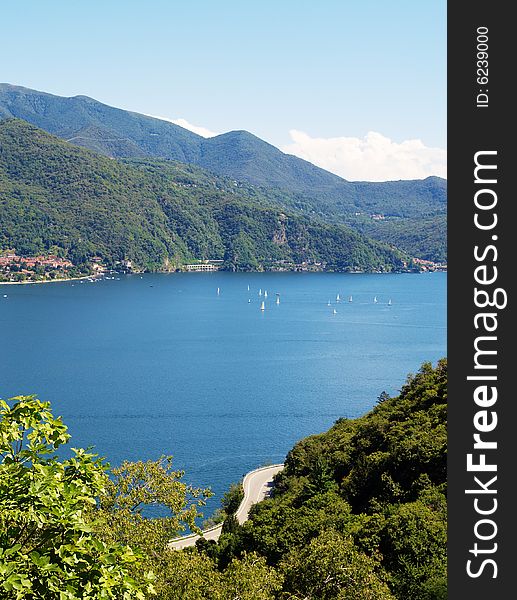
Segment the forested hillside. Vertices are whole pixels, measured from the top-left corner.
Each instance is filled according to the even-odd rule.
[[[446,548],[447,362],[443,360],[435,367],[425,363],[417,374],[409,377],[399,396],[390,398],[382,392],[375,408],[361,419],[339,419],[328,432],[301,440],[288,454],[284,471],[278,476],[274,496],[255,506],[250,520],[242,526],[230,522],[218,545],[199,544],[200,551],[213,558],[221,570],[234,558],[255,551],[282,576],[284,598],[309,599],[352,598],[358,600],[388,598],[404,600],[441,600],[446,598]]]
[[[388,240],[407,253],[422,258],[440,261],[446,256],[446,228],[447,182],[439,177],[429,177],[423,180],[376,182],[350,182],[297,157],[283,153],[277,148],[246,131],[232,131],[207,139],[167,121],[111,107],[85,96],[67,98],[8,84],[0,84],[0,119],[21,118],[71,143],[110,157],[160,159],[173,160],[199,166],[214,173],[262,188],[269,188],[281,208],[296,208],[308,216],[317,215],[330,223],[344,223],[379,240]],[[386,225],[375,220],[379,215],[390,222]],[[433,219],[431,232],[425,230],[429,219]]]
[[[446,181],[437,177],[430,177],[424,180],[380,182],[350,182],[295,156],[283,153],[277,148],[247,131],[242,130],[232,131],[210,138],[204,138],[171,122],[112,107],[85,96],[63,97],[4,83],[0,87],[0,118],[20,118],[63,139],[106,155],[118,158],[158,158],[198,165],[213,172],[257,185],[277,188],[318,198],[321,203],[347,210],[355,208],[408,216],[414,216],[442,209],[446,201]]]
[[[68,144],[21,120],[0,121],[0,249],[14,248],[21,255],[53,252],[71,259],[76,264],[86,264],[96,255],[109,266],[130,259],[137,268],[151,270],[174,269],[189,261],[212,259],[223,260],[225,268],[235,270],[289,269],[304,263],[329,270],[392,270],[402,268],[404,255],[387,245],[373,241],[345,226],[328,224],[272,206],[271,198],[257,191],[252,198],[244,188],[210,175],[196,168],[176,163],[156,164],[147,162],[123,163]]]

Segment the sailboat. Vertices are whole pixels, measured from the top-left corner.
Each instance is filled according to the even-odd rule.
[[[373,300],[374,303],[377,303],[378,301],[376,295]]]
[[[331,306],[331,302],[329,299],[327,306],[331,307],[329,306]]]
[[[335,308],[333,311],[333,314],[337,314],[337,310]]]
[[[248,299],[248,303],[251,303],[251,299]]]
[[[261,296],[262,296],[262,291],[260,288],[259,291],[258,295]]]
[[[352,295],[350,295],[348,301],[350,303],[354,302],[353,301]]]
[[[276,304],[279,305],[280,303],[280,297],[278,293],[276,296]]]
[[[261,312],[262,311],[266,310],[265,309],[265,303],[263,300],[260,307]]]
[[[248,284],[247,289],[247,291],[250,291],[250,287]]]
[[[389,305],[391,306],[392,305],[392,301],[393,300],[389,299],[388,304]]]
[[[264,295],[265,298],[269,297],[268,296],[267,290],[265,290]]]
[[[220,293],[220,289],[218,286],[217,291],[217,295],[221,294]]]
[[[339,292],[336,297],[336,301],[339,302],[340,302],[340,297]]]

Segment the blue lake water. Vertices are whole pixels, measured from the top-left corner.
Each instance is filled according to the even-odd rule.
[[[72,446],[92,446],[115,466],[124,460],[154,459],[163,454],[173,454],[176,467],[186,470],[185,479],[194,485],[211,486],[216,494],[204,513],[211,513],[229,484],[239,480],[244,473],[267,462],[282,462],[288,450],[302,437],[328,429],[339,416],[358,417],[371,408],[382,390],[396,395],[409,372],[415,372],[423,361],[435,361],[446,354],[446,275],[442,274],[215,274],[132,275],[95,283],[63,282],[44,285],[0,286],[0,397],[34,393],[52,402],[54,414],[61,414],[72,435]],[[268,292],[263,313],[260,308],[259,288]],[[274,303],[278,292],[281,304]]]

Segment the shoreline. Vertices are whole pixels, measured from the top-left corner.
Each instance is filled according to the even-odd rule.
[[[90,279],[95,279],[100,276],[95,276],[87,275],[87,276],[68,278],[62,278],[50,280],[46,280],[34,281],[30,280],[22,281],[14,282],[16,281],[0,281],[0,285],[18,285],[39,284],[56,283],[72,281],[76,281]]]
[[[415,273],[442,272],[447,272],[447,268],[439,269],[416,271],[406,270],[386,272],[374,271],[327,271],[323,270],[317,271],[306,271],[292,270],[278,271],[274,270],[268,271],[226,271],[222,269],[213,272],[248,273],[327,273],[350,274],[392,274]],[[35,281],[30,280],[14,282],[15,281],[0,281],[0,285],[20,285],[56,283],[92,279],[100,279],[104,274],[99,275],[86,275],[86,276]],[[167,274],[182,273],[189,273],[189,271],[157,271],[153,273]],[[133,275],[139,274],[138,272],[134,272]]]

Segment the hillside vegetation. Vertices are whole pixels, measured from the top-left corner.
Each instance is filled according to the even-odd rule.
[[[325,223],[272,206],[270,197],[257,192],[251,198],[246,189],[187,165],[143,161],[123,163],[71,145],[21,120],[0,121],[0,248],[14,248],[21,256],[51,251],[69,258],[76,264],[85,264],[97,255],[109,266],[128,258],[137,268],[150,270],[173,269],[189,261],[211,259],[223,260],[226,268],[236,270],[258,270],[274,268],[291,268],[302,263],[321,263],[327,270],[394,270],[403,267],[403,255],[387,245],[373,241],[345,226]]]
[[[425,363],[416,375],[409,376],[398,397],[390,398],[382,392],[374,409],[360,419],[339,419],[328,432],[302,439],[288,454],[284,471],[277,476],[273,497],[253,506],[250,520],[240,526],[230,511],[239,505],[233,489],[223,502],[226,518],[219,542],[198,541],[197,546],[181,551],[170,550],[166,543],[186,525],[195,528],[194,521],[210,492],[186,485],[183,472],[173,469],[171,459],[123,464],[107,474],[107,466],[92,453],[74,449],[69,459],[58,459],[54,449],[70,440],[64,424],[50,414],[50,406],[32,397],[19,397],[0,403],[0,593],[6,600],[38,598],[110,598],[176,600],[446,600],[446,409],[447,363],[442,359],[435,368]],[[171,516],[154,519],[145,518],[144,507],[158,504],[167,508]]]
[[[423,180],[378,182],[350,182],[297,157],[283,153],[277,148],[246,131],[232,131],[207,139],[167,121],[111,107],[85,96],[67,98],[8,84],[0,84],[0,119],[21,118],[65,140],[107,156],[118,158],[138,158],[174,160],[198,166],[220,175],[263,188],[273,188],[279,206],[285,209],[297,208],[306,215],[318,215],[329,223],[346,223],[363,232],[363,221],[368,225],[368,234],[376,239],[393,241],[401,249],[420,258],[443,260],[446,246],[446,230],[447,182],[437,177],[429,177]],[[397,219],[395,226],[386,228],[371,219],[374,214]],[[428,233],[422,220],[437,217]]]
[[[284,471],[278,475],[274,496],[254,506],[250,520],[240,527],[235,522],[220,539],[218,545],[199,544],[199,549],[215,560],[221,570],[233,559],[254,551],[282,576],[284,598],[339,599],[394,598],[402,600],[441,600],[446,598],[446,550],[447,362],[443,360],[435,367],[425,363],[417,374],[409,377],[399,396],[390,398],[382,392],[375,408],[365,416],[355,420],[339,419],[328,432],[301,440],[288,454]]]

